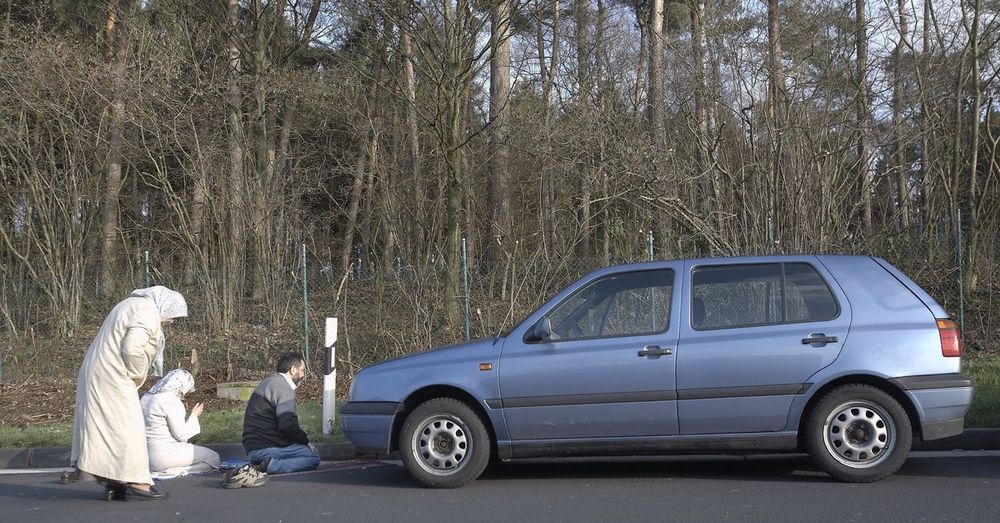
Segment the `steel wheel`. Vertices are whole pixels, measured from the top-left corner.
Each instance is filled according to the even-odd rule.
[[[893,445],[896,429],[891,416],[878,405],[867,401],[852,401],[836,407],[827,418],[824,425],[825,444],[832,457],[844,465],[854,468],[866,468],[874,466],[885,460],[890,454],[887,450]]]
[[[471,406],[457,399],[445,397],[431,399],[419,405],[408,414],[401,428],[398,441],[400,456],[408,472],[416,479],[425,485],[436,488],[455,488],[474,480],[482,473],[489,461],[491,450],[491,438],[482,418]]]
[[[901,404],[885,391],[867,384],[846,384],[828,391],[813,405],[804,424],[803,445],[823,469],[832,476],[843,481],[854,482],[868,482],[877,481],[895,472],[907,458],[912,442],[913,435],[909,417]]]
[[[472,450],[472,442],[468,437],[468,430],[464,423],[456,417],[447,415],[433,415],[418,423],[420,429],[414,433],[411,442],[411,449],[414,455],[420,458],[418,462],[422,469],[431,474],[438,475],[449,475],[455,473],[465,466],[465,458]]]

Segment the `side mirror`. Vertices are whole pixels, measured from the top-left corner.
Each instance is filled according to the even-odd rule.
[[[537,342],[549,340],[552,336],[552,330],[550,318],[543,317],[529,329],[525,336],[525,342]]]

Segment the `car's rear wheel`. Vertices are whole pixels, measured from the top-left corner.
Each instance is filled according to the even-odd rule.
[[[827,473],[840,480],[850,482],[871,482],[880,480],[894,473],[906,461],[912,442],[912,428],[905,410],[893,397],[881,390],[868,385],[854,384],[835,388],[823,396],[810,413],[805,433],[807,450]]]
[[[410,474],[424,485],[437,488],[453,488],[461,486],[477,478],[483,471],[489,461],[491,445],[489,435],[481,418],[464,402],[451,398],[436,398],[422,403],[407,416],[400,432],[398,447],[403,461]]]

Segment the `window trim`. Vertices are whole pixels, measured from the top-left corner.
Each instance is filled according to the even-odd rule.
[[[696,265],[691,268],[690,275],[688,314],[688,323],[693,331],[702,332],[746,328],[766,327],[780,325],[792,325],[810,323],[820,323],[832,321],[839,319],[843,310],[837,296],[820,270],[812,263],[805,261],[775,261],[771,262],[763,262]],[[781,292],[781,309],[782,321],[777,322],[731,325],[716,327],[701,328],[694,326],[693,317],[694,288],[694,273],[698,270],[704,268],[752,266],[761,266],[764,265],[779,265],[779,280]],[[787,263],[802,264],[807,265],[814,271],[828,291],[836,306],[836,314],[830,318],[819,320],[807,319],[809,320],[788,321],[784,320],[787,316],[785,291],[786,287],[785,278],[785,267]]]
[[[671,329],[671,315],[674,309],[675,292],[679,271],[671,267],[664,267],[617,272],[603,275],[596,278],[581,287],[551,307],[532,324],[532,326],[543,318],[548,318],[550,313],[564,303],[603,279],[610,277],[647,272],[669,271],[672,276],[670,283],[670,308],[666,317],[667,322],[665,328],[660,331],[623,335],[613,335],[584,337],[568,339],[554,339],[531,341],[525,339],[530,331],[530,326],[521,337],[521,342],[526,345],[533,345],[545,343],[560,343],[593,340],[646,337],[666,334]]]

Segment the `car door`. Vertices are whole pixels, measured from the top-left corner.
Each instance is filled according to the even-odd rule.
[[[779,431],[785,427],[792,399],[806,389],[809,377],[835,360],[847,335],[850,324],[849,302],[816,257],[782,257],[770,263],[736,263],[732,261],[686,262],[687,287],[686,308],[677,355],[678,414],[680,434],[710,434]]]
[[[513,441],[549,439],[663,435],[677,434],[673,350],[677,342],[680,263],[661,263],[657,268],[600,273],[576,283],[533,314],[505,339],[499,364],[499,378],[502,406],[509,434]],[[524,341],[527,331],[542,318],[549,318],[553,337],[536,342]]]

